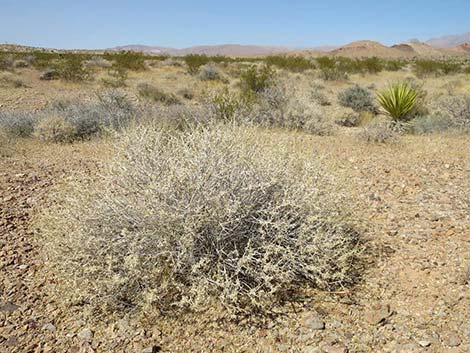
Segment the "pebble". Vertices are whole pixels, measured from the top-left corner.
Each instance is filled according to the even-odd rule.
[[[418,341],[418,344],[422,347],[429,347],[431,344],[431,342],[426,340],[420,340],[422,341]]]
[[[339,344],[340,345],[330,345],[323,347],[323,351],[326,353],[348,353],[349,351],[347,347],[343,345]]]
[[[373,325],[378,325],[384,323],[387,318],[391,316],[392,313],[389,305],[385,305],[379,304],[380,305],[373,306],[372,309],[365,314],[365,318],[367,322]]]
[[[310,312],[305,315],[302,320],[302,325],[306,328],[312,330],[321,330],[325,329],[325,324],[316,313]]]
[[[56,331],[56,327],[52,324],[50,323],[45,324],[42,328],[43,331],[48,331],[52,332]]]
[[[83,341],[87,342],[91,342],[91,341],[93,338],[93,333],[90,329],[86,328],[87,329],[84,329],[77,334],[77,337]]]
[[[451,347],[456,347],[460,346],[461,342],[461,340],[458,335],[454,333],[451,333],[447,336],[446,336],[443,343],[448,346]]]
[[[0,312],[9,313],[11,313],[15,311],[20,307],[16,305],[11,303],[6,303],[1,305],[0,306]]]

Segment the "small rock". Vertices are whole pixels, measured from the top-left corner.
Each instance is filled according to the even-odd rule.
[[[18,338],[16,336],[12,336],[8,338],[4,343],[7,347],[12,347],[17,346],[19,342],[18,343]]]
[[[450,333],[445,337],[443,342],[446,346],[453,347],[457,347],[461,344],[461,340],[458,335],[454,333]]]
[[[0,307],[0,312],[9,313],[11,313],[15,311],[20,307],[16,305],[8,302],[9,303],[1,304]]]
[[[153,346],[149,347],[148,347],[142,350],[141,353],[157,353],[161,351],[161,347],[156,345]]]
[[[86,328],[87,329],[84,329],[77,334],[77,337],[83,341],[87,342],[91,342],[93,338],[93,333],[90,329]]]
[[[422,341],[418,341],[418,344],[422,347],[429,347],[431,344],[431,342],[426,340],[420,340]]]
[[[373,306],[371,310],[365,314],[365,317],[366,321],[373,325],[378,325],[384,323],[386,319],[392,315],[392,313],[389,305],[385,305],[379,304],[380,305]]]
[[[326,353],[348,353],[349,351],[347,347],[343,345],[339,344],[340,345],[330,345],[323,347],[323,351]]]
[[[50,323],[45,324],[42,328],[43,331],[48,331],[52,332],[56,331],[56,327],[52,324]]]
[[[302,320],[302,325],[306,328],[312,330],[321,330],[325,329],[325,324],[316,313],[310,312],[305,315]]]
[[[312,346],[308,346],[303,349],[303,353],[321,353],[320,349],[317,347]]]

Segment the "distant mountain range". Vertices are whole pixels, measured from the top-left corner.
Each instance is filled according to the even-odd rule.
[[[370,57],[374,56],[385,58],[441,57],[454,56],[470,56],[470,33],[459,35],[450,35],[431,39],[426,42],[421,42],[415,39],[391,46],[386,46],[378,42],[367,40],[357,41],[341,46],[326,46],[301,49],[283,46],[265,46],[230,44],[218,45],[197,46],[181,49],[157,46],[140,45],[136,44],[122,46],[101,50],[68,50],[44,49],[49,51],[62,52],[73,52],[102,53],[106,51],[135,51],[157,55],[183,56],[190,54],[222,55],[236,57],[244,57],[265,56],[279,54],[316,56],[325,55],[334,55],[352,57]],[[15,45],[0,45],[0,51],[29,51],[42,49]]]
[[[452,35],[444,36],[436,38],[433,38],[427,41],[426,40],[426,44],[433,46],[447,48],[456,47],[465,44],[470,44],[470,32],[467,33],[459,35]]]

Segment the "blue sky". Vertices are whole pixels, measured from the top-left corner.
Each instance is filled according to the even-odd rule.
[[[414,38],[425,40],[435,36],[470,32],[470,0],[374,0],[314,0],[260,1],[172,0],[165,1],[133,0],[0,0],[0,42],[59,48],[104,48],[127,44],[146,44],[181,48],[194,45],[231,43],[307,47],[330,44],[336,45],[362,39],[373,39],[388,45]]]

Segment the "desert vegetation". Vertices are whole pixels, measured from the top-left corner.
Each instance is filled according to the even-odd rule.
[[[379,335],[392,336],[398,331],[406,338],[401,325],[387,331],[389,321],[402,320],[402,315],[369,308],[369,301],[381,302],[385,290],[388,301],[408,299],[394,283],[402,281],[403,266],[421,246],[425,232],[435,232],[442,248],[447,238],[460,235],[469,219],[465,218],[470,124],[470,90],[467,61],[455,60],[348,58],[339,56],[273,55],[253,59],[193,54],[179,57],[148,55],[135,52],[68,53],[0,52],[0,153],[6,196],[0,196],[20,209],[33,205],[28,213],[4,217],[5,230],[16,231],[9,220],[25,221],[32,234],[42,277],[51,279],[39,285],[58,311],[75,313],[53,323],[69,331],[77,315],[103,340],[97,351],[114,351],[106,335],[121,330],[107,323],[133,322],[148,340],[164,333],[175,342],[164,342],[175,351],[184,351],[177,336],[198,341],[197,327],[204,327],[201,340],[207,341],[221,326],[233,342],[251,344],[260,337],[277,347],[288,338],[300,353],[305,345],[287,331],[313,344],[327,340],[328,331],[340,332],[338,342],[352,335],[342,329],[341,316],[350,311],[359,339],[350,343],[358,351],[384,351]],[[342,310],[336,321],[321,312],[323,307],[330,311]],[[423,256],[416,272],[433,267]],[[461,279],[445,279],[458,289]],[[437,247],[431,251],[437,257],[446,254]],[[428,292],[414,283],[411,291]],[[79,331],[63,339],[76,339],[83,329]],[[369,319],[368,310],[382,317]],[[235,339],[228,332],[243,332]],[[158,325],[158,334],[148,333]],[[24,190],[35,194],[23,197]],[[265,333],[280,329],[277,335]],[[441,305],[429,300],[429,306]]]

